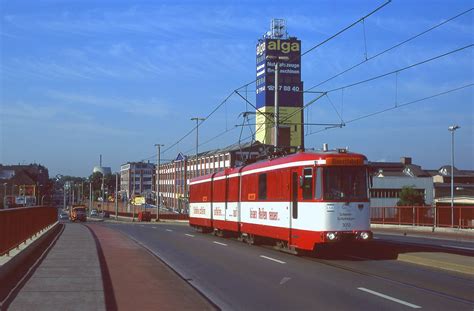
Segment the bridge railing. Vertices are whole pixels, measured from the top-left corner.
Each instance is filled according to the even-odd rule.
[[[371,223],[376,224],[388,224],[401,225],[424,226],[449,227],[469,229],[474,229],[474,206],[456,206],[452,208],[449,206],[440,206],[436,207],[428,206],[395,206],[393,207],[371,207]]]
[[[5,209],[0,210],[0,256],[7,254],[13,249],[45,228],[57,221],[57,209],[53,207],[38,206],[36,207],[28,207]]]

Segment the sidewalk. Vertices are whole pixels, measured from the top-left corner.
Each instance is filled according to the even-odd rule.
[[[65,228],[56,243],[18,294],[10,305],[9,310],[106,310],[105,304],[104,293],[102,284],[101,269],[94,240],[88,229],[80,224],[66,224]]]
[[[166,310],[214,310],[213,306],[193,288],[163,263],[143,248],[122,234],[99,224],[77,224],[67,223],[63,232],[53,247],[9,306],[9,310],[149,310],[153,309]]]

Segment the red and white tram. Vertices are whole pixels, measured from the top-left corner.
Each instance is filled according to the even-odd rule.
[[[369,240],[373,237],[370,228],[370,218],[368,192],[368,174],[366,157],[360,154],[348,153],[345,148],[334,151],[322,152],[301,152],[287,156],[259,162],[192,179],[190,183],[190,210],[189,221],[190,225],[202,230],[236,235],[250,243],[258,239],[272,240],[282,249],[294,252],[301,250],[313,250],[318,244],[345,240]]]

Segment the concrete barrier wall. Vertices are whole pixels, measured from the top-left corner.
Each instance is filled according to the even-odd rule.
[[[57,221],[57,209],[53,207],[39,206],[34,207],[26,207],[0,210],[0,256],[8,253],[12,249],[16,247],[43,229],[51,225]]]

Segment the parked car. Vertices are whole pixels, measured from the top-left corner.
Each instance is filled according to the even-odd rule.
[[[61,220],[67,220],[69,217],[68,213],[64,211],[62,211],[61,213],[60,211],[59,218]]]
[[[99,215],[99,213],[97,209],[92,209],[90,213],[90,216],[93,217],[98,217]]]

